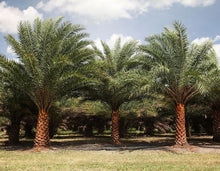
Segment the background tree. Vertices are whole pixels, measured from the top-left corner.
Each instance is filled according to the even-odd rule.
[[[208,85],[208,91],[209,89],[207,96],[208,101],[206,102],[210,107],[211,111],[213,114],[213,140],[217,142],[220,142],[220,71],[218,68],[213,72],[212,73],[208,78],[209,78]]]
[[[127,42],[122,46],[119,38],[115,43],[113,50],[106,43],[102,42],[103,51],[94,46],[94,49],[96,53],[96,65],[97,69],[96,76],[98,82],[91,84],[86,88],[85,95],[87,95],[88,99],[93,100],[99,100],[108,104],[112,111],[111,115],[112,123],[112,131],[111,136],[113,144],[120,144],[119,137],[119,109],[122,104],[129,101],[136,99],[140,95],[139,88],[143,82],[147,80],[146,77],[142,76],[141,72],[142,71],[138,70],[139,60],[143,55],[137,51],[138,46],[136,41],[131,41]]]
[[[85,48],[91,43],[84,39],[89,35],[81,32],[84,28],[79,25],[73,25],[69,22],[65,22],[61,23],[62,17],[55,20],[49,19],[42,21],[38,18],[34,21],[33,26],[28,22],[21,22],[18,27],[18,41],[11,35],[6,36],[7,41],[17,55],[20,61],[19,62],[11,61],[2,56],[0,59],[0,65],[3,70],[5,84],[9,85],[13,82],[15,82],[16,87],[30,98],[34,102],[38,109],[38,119],[35,140],[35,147],[47,146],[50,144],[49,131],[49,116],[48,114],[51,107],[57,99],[64,95],[66,91],[77,87],[80,83],[86,80],[81,71],[89,64],[89,60],[91,57],[91,50]],[[10,73],[11,77],[5,77]]]
[[[0,96],[1,104],[0,102],[0,107],[2,110],[1,115],[9,119],[9,123],[7,126],[7,132],[9,140],[7,144],[10,145],[15,145],[19,143],[20,124],[22,119],[27,115],[31,114],[32,112],[36,112],[33,110],[31,111],[32,106],[36,107],[30,100],[28,96],[18,89],[16,87],[16,83],[12,81],[10,84],[11,85],[5,84],[5,78],[9,79],[13,75],[0,72],[1,82]]]
[[[185,124],[185,106],[188,100],[200,92],[204,90],[205,86],[204,84],[208,74],[213,69],[213,65],[212,59],[216,57],[212,49],[212,41],[208,41],[200,45],[194,44],[190,44],[186,31],[186,27],[182,24],[178,22],[173,23],[174,29],[171,29],[166,27],[164,32],[159,35],[153,35],[145,39],[149,43],[141,48],[146,52],[147,56],[154,61],[154,71],[158,74],[158,78],[156,81],[163,90],[172,98],[175,103],[176,107],[175,111],[176,113],[176,127],[175,144],[183,146],[187,144]]]
[[[9,140],[7,144],[10,145],[15,145],[19,143],[20,127],[21,120],[27,115],[29,115],[31,112],[29,108],[30,103],[31,102],[26,100],[28,99],[24,99],[24,97],[18,95],[8,94],[6,98],[7,99],[4,99],[3,103],[1,106],[4,112],[2,112],[2,116],[8,118],[9,122],[9,123],[7,126],[7,132]]]

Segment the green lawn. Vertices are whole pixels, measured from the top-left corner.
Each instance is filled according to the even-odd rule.
[[[211,170],[220,170],[220,154],[197,154],[193,153],[189,154],[177,154],[169,152],[157,151],[147,151],[141,150],[129,152],[130,151],[77,151],[71,150],[69,151],[65,150],[49,151],[41,152],[19,151],[6,151],[0,150],[0,170],[67,170]]]
[[[170,150],[174,139],[173,135],[163,135],[155,137],[141,137],[122,139],[123,146],[117,146],[111,145],[109,136],[88,138],[70,135],[57,135],[52,141],[52,149],[40,152],[32,152],[33,140],[22,139],[20,145],[11,147],[4,146],[4,142],[8,137],[0,137],[0,171],[4,171],[11,170],[15,171],[19,170],[21,171],[28,170],[33,171],[40,170],[56,170],[60,171],[71,170],[154,170],[184,170],[188,171],[195,170],[207,170],[214,171],[220,170],[220,143],[213,143],[210,136],[200,136],[202,137],[194,136],[189,140],[190,144],[196,147],[199,147],[199,151]],[[139,146],[139,150],[135,148]]]

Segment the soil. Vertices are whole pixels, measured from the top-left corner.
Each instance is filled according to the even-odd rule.
[[[29,140],[29,141],[22,140],[17,146],[6,146],[4,143],[0,142],[0,150],[17,151],[26,151],[37,152],[41,151],[46,152],[52,150],[52,151],[61,150],[65,150],[88,151],[103,151],[101,150],[110,151],[131,151],[144,150],[160,152],[184,153],[220,153],[220,143],[213,142],[211,136],[205,136],[197,137],[195,136],[189,139],[189,145],[185,146],[179,146],[173,145],[174,140],[173,137],[155,137],[155,139],[151,141],[147,141],[149,137],[141,138],[137,138],[132,140],[126,139],[128,140],[122,140],[122,145],[113,145],[109,139],[109,138],[96,137],[92,138],[83,138],[85,137],[77,138],[63,139],[59,140],[59,139],[52,140],[50,148],[33,148],[33,142]]]

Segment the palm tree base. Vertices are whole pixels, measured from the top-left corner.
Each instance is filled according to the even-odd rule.
[[[217,135],[213,136],[213,141],[216,142],[220,142],[220,135],[216,136]]]
[[[180,146],[184,146],[188,144],[186,136],[185,118],[185,108],[184,104],[180,103],[177,103],[176,108],[176,127],[175,140],[175,144]]]
[[[120,145],[121,143],[119,140],[119,109],[117,108],[115,109],[113,109],[112,112],[112,132],[111,136],[112,142],[113,144],[117,144]]]
[[[219,110],[215,110],[214,112],[213,125],[213,141],[218,142],[220,142],[220,114]]]
[[[118,140],[112,140],[112,144],[118,145],[122,145],[122,143]]]
[[[34,148],[49,148],[50,146],[50,141],[44,142],[40,141],[42,142],[38,141],[37,142],[35,137],[34,144]]]
[[[46,113],[43,109],[39,111],[37,126],[35,139],[34,142],[36,148],[46,147],[50,146],[49,128],[49,115],[47,111]]]
[[[20,120],[21,122],[20,118],[18,118],[15,117],[10,119],[11,120],[11,124],[9,125],[7,129],[8,136],[9,142],[8,140],[7,145],[17,145],[19,144],[19,140],[20,124]]]
[[[176,144],[171,147],[178,148],[187,148],[191,146],[191,145],[187,143],[182,143],[184,144]]]
[[[34,146],[32,150],[30,151],[37,152],[44,151],[48,151],[52,148],[49,146]]]

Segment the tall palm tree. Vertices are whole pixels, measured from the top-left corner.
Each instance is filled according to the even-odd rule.
[[[220,70],[218,69],[216,69],[211,75],[210,73],[208,84],[208,90],[207,99],[208,99],[207,103],[210,107],[212,112],[213,112],[213,140],[217,142],[220,142]]]
[[[119,109],[122,104],[129,101],[133,100],[141,95],[138,92],[140,84],[147,80],[144,76],[142,78],[141,71],[138,70],[139,60],[143,55],[137,51],[138,46],[136,41],[130,41],[126,42],[122,47],[120,38],[116,41],[113,49],[110,48],[106,43],[102,42],[103,51],[94,46],[94,49],[96,53],[96,63],[97,71],[95,76],[98,80],[96,83],[92,84],[86,88],[85,95],[87,95],[88,99],[93,100],[99,100],[108,104],[112,111],[111,115],[112,121],[112,128],[111,139],[114,144],[120,144],[119,137]]]
[[[0,72],[0,103],[0,109],[2,109],[2,113],[0,114],[9,119],[9,124],[7,127],[7,132],[9,140],[8,143],[10,145],[15,145],[19,143],[20,122],[26,115],[30,115],[31,114],[36,113],[36,107],[27,95],[18,89],[17,88],[16,83],[17,85],[16,81],[11,78],[9,78],[13,75],[10,73],[4,72],[2,69]],[[10,84],[6,84],[8,79],[9,80],[11,79],[11,80]]]
[[[30,110],[30,99],[29,99],[23,94],[21,94],[21,91],[19,91],[13,92],[4,88],[4,92],[0,93],[2,104],[1,102],[0,107],[2,110],[2,111],[1,115],[9,119],[9,124],[7,127],[7,132],[9,141],[8,142],[9,145],[15,145],[19,143],[20,121],[21,123],[22,118],[26,116],[26,115],[30,115],[31,111]]]
[[[11,35],[6,36],[7,41],[17,55],[20,61],[19,62],[11,61],[2,56],[0,58],[0,66],[3,70],[2,72],[4,76],[4,84],[12,85],[10,84],[15,81],[17,89],[28,95],[38,108],[38,119],[36,131],[35,144],[36,148],[50,145],[49,130],[49,116],[48,114],[51,107],[58,98],[65,94],[66,90],[72,90],[80,85],[85,79],[83,72],[89,63],[90,58],[92,57],[91,50],[86,47],[91,43],[84,39],[89,35],[80,31],[84,29],[81,25],[73,25],[69,22],[61,22],[62,18],[55,19],[57,20],[48,19],[44,21],[37,19],[34,21],[33,26],[28,22],[21,22],[18,27],[18,41]]]
[[[157,82],[164,91],[172,98],[175,103],[176,125],[175,144],[182,146],[188,144],[186,137],[185,120],[185,106],[188,101],[194,96],[205,89],[204,80],[208,77],[206,77],[213,68],[213,64],[212,60],[215,56],[212,47],[212,41],[208,41],[200,45],[194,44],[190,44],[186,31],[186,27],[179,22],[173,23],[174,29],[168,28],[166,27],[164,32],[159,35],[153,35],[145,39],[149,43],[141,47],[148,57],[154,61],[154,70],[158,75]]]

